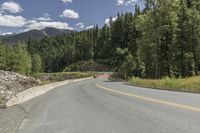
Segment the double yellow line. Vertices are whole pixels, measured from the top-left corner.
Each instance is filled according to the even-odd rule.
[[[96,84],[96,86],[102,89],[110,92],[115,93],[122,95],[131,97],[145,101],[156,103],[169,106],[178,108],[183,109],[184,109],[196,112],[200,112],[200,108],[187,105],[175,103],[171,102],[158,99],[151,98],[147,97],[134,94],[130,93],[128,93],[112,89],[99,85],[101,84]]]

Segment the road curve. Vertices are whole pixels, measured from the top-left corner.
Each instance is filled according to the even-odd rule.
[[[198,94],[157,90],[130,86],[120,82],[112,82],[102,78],[98,78],[73,84],[66,85],[53,90],[46,94],[38,97],[20,105],[20,106],[26,110],[27,114],[17,132],[22,133],[200,133],[200,112],[197,110],[200,109],[200,94]]]

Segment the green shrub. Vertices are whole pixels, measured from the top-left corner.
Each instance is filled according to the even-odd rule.
[[[0,104],[5,102],[5,97],[1,96],[0,97]]]
[[[71,79],[83,78],[93,76],[95,75],[93,73],[85,72],[62,72],[60,73],[45,73],[35,74],[34,77],[41,80],[42,81],[47,83],[51,82],[60,81]]]
[[[63,71],[63,72],[67,72],[82,71],[82,72],[89,71],[107,71],[109,70],[108,67],[107,67],[104,65],[98,63],[91,60],[89,61],[81,61],[77,63],[75,63],[71,65],[66,67]]]

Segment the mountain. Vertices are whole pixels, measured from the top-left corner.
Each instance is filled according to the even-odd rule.
[[[3,36],[1,34],[0,36],[0,44],[2,41]]]
[[[53,36],[60,35],[66,33],[64,34],[69,34],[73,32],[72,30],[64,29],[59,29],[48,27],[44,28],[46,29],[40,30],[45,33],[49,36]]]
[[[18,34],[13,35],[8,37],[3,37],[3,40],[2,41],[7,44],[15,44],[19,42],[24,42],[28,40],[29,38],[33,40],[39,40],[45,37],[46,35],[42,32],[39,30],[32,30],[30,31]]]
[[[19,42],[25,42],[30,38],[32,40],[40,40],[44,38],[44,37],[60,35],[66,33],[64,34],[69,34],[74,32],[74,31],[66,29],[59,29],[48,27],[44,28],[46,29],[38,30],[32,30],[25,32],[17,34],[16,34],[9,36],[0,36],[0,41],[1,43],[1,39],[4,43],[9,44],[15,44]]]

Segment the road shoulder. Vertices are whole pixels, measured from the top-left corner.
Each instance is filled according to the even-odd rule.
[[[26,113],[24,109],[18,106],[12,106],[12,107],[5,109],[0,109],[0,126],[1,124],[0,128],[0,132],[3,133],[15,133],[18,128],[25,117],[26,115]]]

